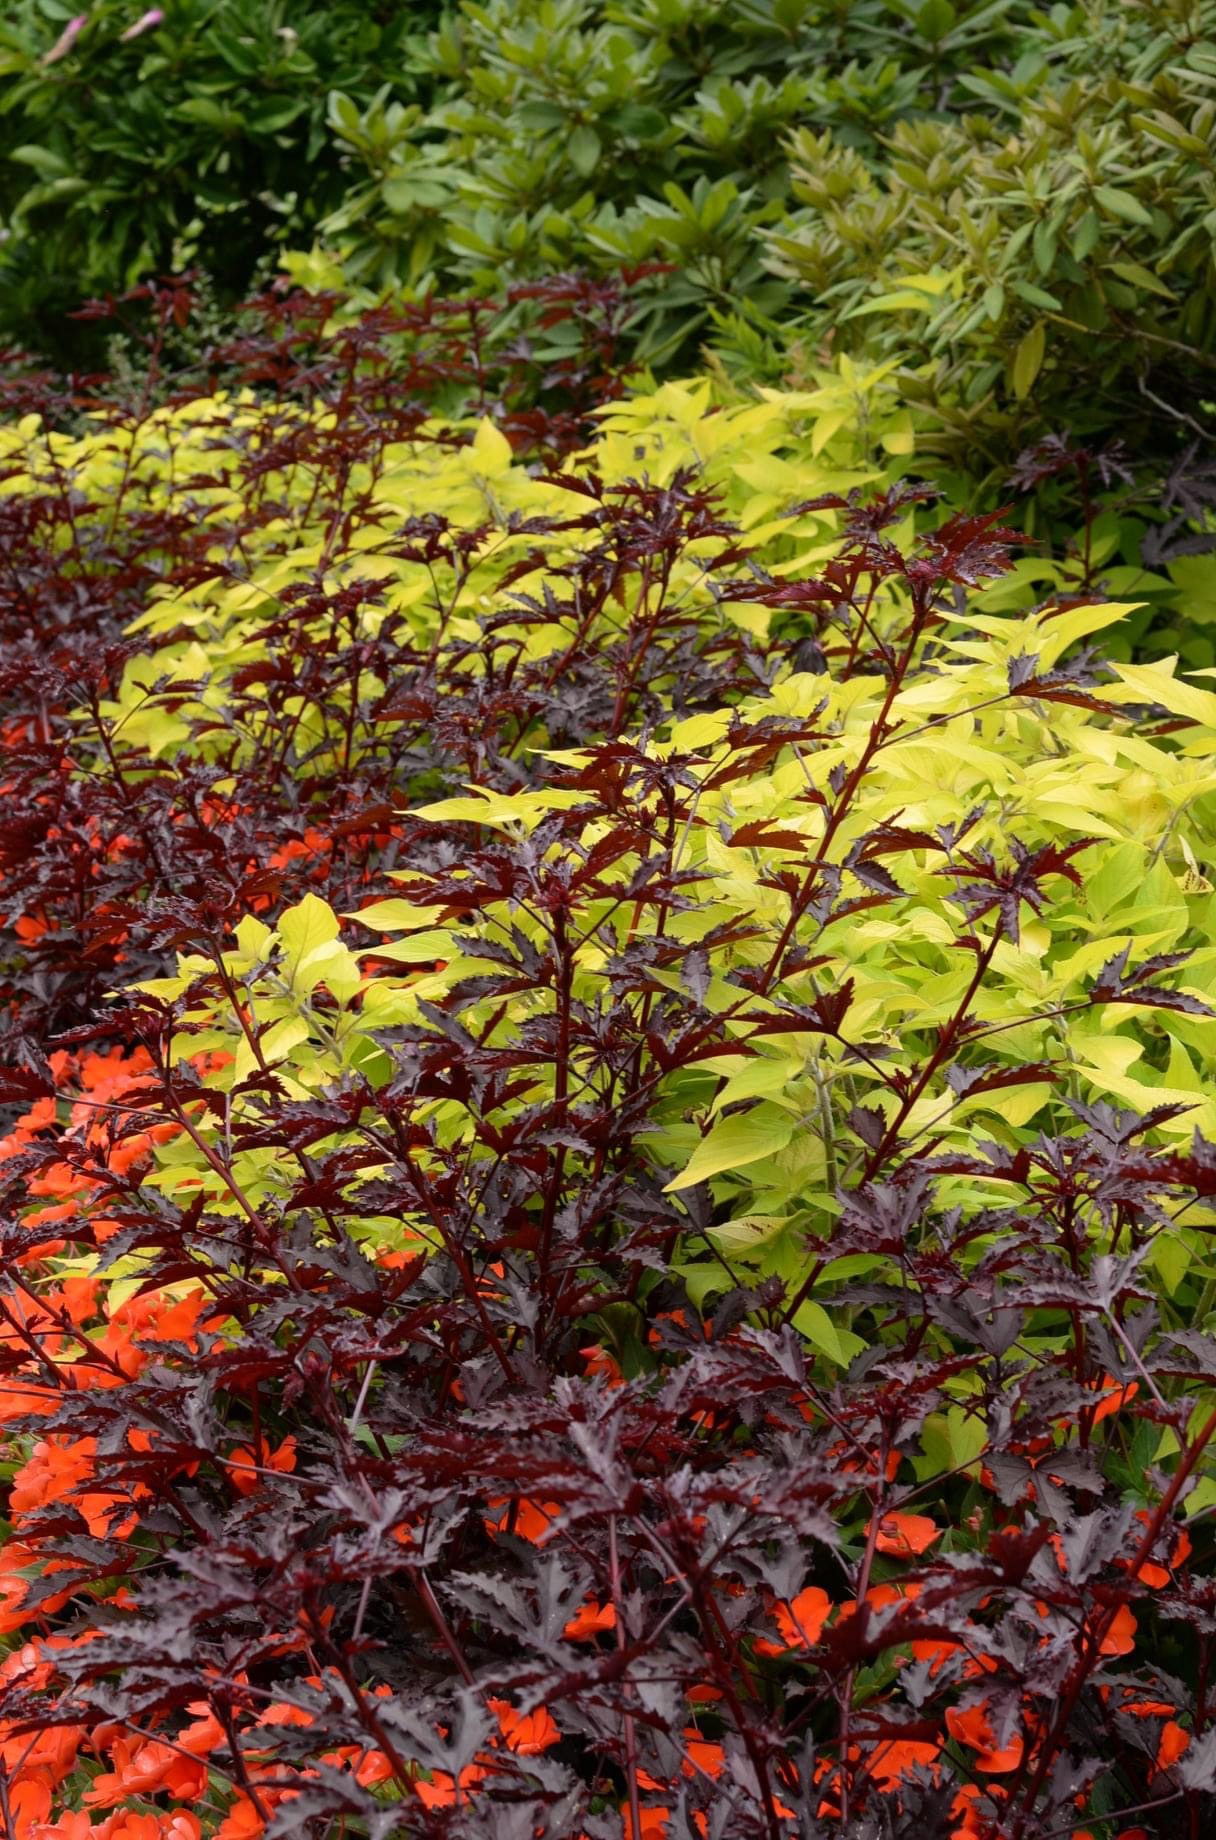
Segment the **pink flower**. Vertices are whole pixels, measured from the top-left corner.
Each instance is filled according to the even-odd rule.
[[[120,42],[128,42],[161,24],[165,16],[163,9],[154,7],[145,12],[137,21],[120,34]]]
[[[72,18],[68,23],[52,48],[41,59],[42,66],[46,67],[60,60],[68,54],[77,38],[90,18],[87,12]]]

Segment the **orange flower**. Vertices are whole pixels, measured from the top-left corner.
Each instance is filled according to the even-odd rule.
[[[877,1551],[900,1557],[910,1557],[922,1555],[939,1536],[941,1531],[929,1517],[896,1511],[892,1511],[882,1516],[876,1542]]]
[[[687,1727],[683,1733],[686,1755],[682,1768],[685,1775],[691,1777],[699,1772],[716,1781],[725,1767],[725,1750],[721,1743],[704,1739],[694,1727]]]
[[[561,1736],[559,1729],[546,1708],[540,1707],[526,1715],[519,1713],[508,1701],[489,1697],[487,1704],[497,1717],[500,1728],[510,1750],[522,1755],[537,1755],[559,1741]]]
[[[604,1378],[609,1386],[615,1388],[624,1384],[624,1377],[617,1358],[599,1344],[592,1344],[578,1350],[587,1363],[585,1374],[588,1379],[598,1376]]]
[[[95,1829],[86,1813],[70,1810],[53,1823],[39,1825],[35,1840],[95,1840],[101,1830]]]
[[[941,1668],[952,1654],[957,1653],[962,1645],[947,1638],[912,1640],[910,1647],[912,1658],[916,1661],[922,1661],[930,1663],[930,1673],[935,1675]]]
[[[29,1588],[28,1582],[20,1573],[35,1562],[36,1555],[14,1541],[0,1549],[0,1636],[18,1630],[27,1619],[23,1607]]]
[[[275,1702],[266,1708],[258,1717],[256,1721],[258,1725],[288,1726],[306,1728],[314,1723],[313,1715],[304,1709],[285,1702]]]
[[[190,1702],[186,1710],[196,1715],[195,1721],[178,1734],[176,1741],[179,1748],[199,1757],[208,1756],[212,1751],[228,1742],[227,1732],[205,1701]]]
[[[462,1798],[485,1778],[488,1772],[485,1768],[472,1763],[461,1771],[458,1786],[455,1778],[448,1772],[434,1771],[429,1781],[419,1778],[413,1782],[414,1791],[428,1808],[456,1806],[458,1798]]]
[[[867,1774],[883,1789],[889,1789],[915,1768],[935,1765],[941,1750],[939,1742],[907,1739],[889,1739],[878,1742],[864,1759]],[[858,1748],[849,1752],[855,1760],[864,1756]]]
[[[128,1797],[146,1797],[165,1789],[178,1800],[196,1800],[206,1789],[208,1774],[206,1763],[181,1755],[176,1747],[154,1741],[116,1737],[109,1747],[114,1770],[96,1775],[82,1800],[86,1807],[113,1807]]]
[[[13,1478],[10,1497],[10,1512],[18,1518],[35,1509],[71,1497],[79,1485],[93,1479],[96,1439],[90,1436],[74,1440],[58,1436],[36,1442],[30,1457]]]
[[[831,1600],[820,1587],[809,1586],[790,1602],[777,1601],[771,1610],[783,1638],[780,1644],[763,1639],[756,1642],[757,1651],[766,1655],[778,1655],[789,1650],[813,1647],[818,1643],[823,1626],[833,1607]]]
[[[248,1495],[258,1487],[263,1472],[292,1473],[296,1463],[296,1439],[292,1436],[287,1436],[276,1451],[270,1452],[262,1445],[256,1455],[250,1447],[237,1446],[225,1460],[231,1482],[240,1494]]]
[[[53,1784],[61,1783],[73,1769],[85,1729],[77,1725],[48,1725],[32,1737],[28,1732],[20,1732],[16,1735],[0,1737],[0,1759],[11,1773],[16,1774],[23,1770],[40,1773]],[[5,1723],[0,1723],[0,1733],[7,1733],[11,1728]]]
[[[1139,1390],[1139,1384],[1136,1380],[1122,1386],[1112,1377],[1107,1376],[1101,1381],[1100,1389],[1104,1396],[1092,1411],[1092,1424],[1096,1426],[1102,1420],[1116,1412],[1133,1399]]]
[[[1156,1770],[1163,1771],[1170,1769],[1186,1751],[1190,1743],[1190,1735],[1173,1719],[1166,1721],[1160,1736],[1156,1760]]]
[[[520,1498],[513,1518],[511,1501],[504,1497],[491,1500],[488,1505],[492,1509],[503,1508],[503,1512],[497,1520],[486,1519],[485,1523],[488,1533],[513,1532],[515,1536],[541,1545],[550,1531],[552,1522],[561,1512],[560,1505],[550,1502],[538,1503],[526,1498]]]
[[[201,1824],[197,1816],[187,1810],[176,1810],[162,1816],[162,1840],[201,1840]]]
[[[991,1824],[977,1806],[981,1792],[977,1784],[965,1784],[957,1793],[951,1806],[951,1817],[962,1822],[954,1831],[950,1840],[987,1840],[994,1832]]]
[[[774,1615],[788,1647],[808,1647],[817,1644],[823,1626],[832,1609],[831,1600],[820,1587],[806,1587],[790,1604],[779,1603],[775,1606]]]
[[[1192,1552],[1192,1540],[1185,1528],[1172,1527],[1162,1529],[1162,1536],[1167,1538],[1171,1532],[1173,1536],[1166,1567],[1145,1559],[1136,1570],[1134,1575],[1152,1589],[1166,1588],[1170,1581],[1170,1572],[1183,1564]],[[1140,1509],[1135,1518],[1147,1528],[1152,1518],[1147,1509]],[[1127,1570],[1131,1571],[1132,1563],[1130,1559],[1123,1562]]]
[[[264,1831],[264,1823],[251,1800],[242,1794],[238,1794],[215,1835],[214,1840],[257,1840]]]
[[[38,1828],[49,1817],[52,1801],[51,1785],[40,1773],[19,1775],[8,1786],[8,1799],[14,1825],[13,1840],[32,1840]]]
[[[573,1641],[592,1641],[601,1632],[613,1629],[616,1623],[616,1613],[614,1605],[609,1603],[599,1607],[593,1600],[588,1600],[564,1626],[563,1634],[566,1639]]]
[[[979,1772],[996,1774],[1016,1769],[1021,1762],[1024,1748],[1023,1738],[1016,1734],[1007,1745],[998,1748],[987,1715],[985,1701],[963,1709],[952,1707],[946,1710],[946,1724],[952,1738],[958,1743],[975,1752],[974,1766]]]
[[[631,1809],[626,1803],[621,1809],[624,1826],[623,1840],[665,1840],[669,1828],[670,1812],[666,1806],[640,1808],[639,1834],[634,1835]]]
[[[1118,1609],[1100,1646],[1100,1654],[1107,1656],[1117,1656],[1129,1654],[1134,1651],[1137,1622],[1129,1606],[1125,1604]]]

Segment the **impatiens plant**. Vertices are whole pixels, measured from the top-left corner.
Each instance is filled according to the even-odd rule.
[[[391,362],[419,328],[381,321],[328,333],[299,301],[242,355],[260,381],[117,414],[72,400],[6,431],[9,620],[60,607],[54,639],[8,672],[4,1104],[0,1390],[9,1474],[0,1575],[0,1812],[20,1840],[449,1836],[1019,1840],[1205,1833],[1216,1811],[1213,1739],[1216,1125],[1211,1097],[1216,694],[1174,660],[1107,664],[1096,648],[1134,613],[1088,586],[1038,605],[1003,524],[878,473],[910,432],[879,376],[725,406],[703,384],[604,402],[567,371],[525,419],[455,358],[398,387]]]

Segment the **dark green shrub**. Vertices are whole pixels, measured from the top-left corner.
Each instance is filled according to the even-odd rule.
[[[407,6],[344,0],[170,0],[159,21],[135,0],[101,0],[72,34],[71,7],[56,0],[15,0],[0,26],[0,324],[8,336],[55,349],[59,319],[88,295],[119,291],[148,274],[200,261],[214,274],[222,294],[244,291],[260,258],[287,234],[297,238],[341,197],[346,182],[325,124],[326,95],[337,86],[366,101],[387,76],[395,93],[410,93],[405,34],[431,24],[439,12],[434,0],[414,0]]]
[[[632,0],[467,0],[430,38],[418,61],[435,85],[435,106],[404,108],[384,96],[363,110],[342,93],[332,97],[330,123],[367,175],[322,227],[331,244],[343,250],[346,276],[366,288],[494,285],[502,278],[579,265],[600,269],[661,259],[675,266],[639,326],[642,350],[651,362],[688,359],[698,339],[743,304],[760,324],[786,314],[794,289],[766,270],[762,232],[778,230],[786,214],[787,167],[782,137],[809,120],[876,158],[882,136],[901,118],[966,99],[957,79],[976,57],[1003,57],[1028,9],[1017,3],[952,8],[937,0],[910,9],[868,0]]]
[[[1207,432],[1216,382],[1216,10],[1209,0],[1153,0],[1153,5],[1088,0],[1074,8],[1055,7],[1026,30],[1022,55],[1010,70],[961,77],[977,112],[901,121],[892,127],[880,168],[834,132],[803,126],[791,138],[793,193],[801,208],[766,239],[777,269],[813,295],[815,316],[846,347],[900,360],[911,396],[925,404],[939,447],[980,459],[999,455],[1030,427],[1067,425],[1077,435],[1116,428],[1139,447],[1175,447]]]

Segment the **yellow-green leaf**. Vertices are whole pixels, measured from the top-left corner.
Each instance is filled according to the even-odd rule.
[[[777,1154],[790,1142],[796,1128],[795,1117],[771,1104],[761,1104],[747,1112],[720,1119],[702,1140],[684,1171],[666,1186],[665,1192],[673,1192],[693,1186],[723,1172],[743,1167]]]
[[[1014,355],[1011,370],[1012,385],[1017,398],[1022,401],[1027,397],[1041,369],[1046,349],[1046,330],[1043,322],[1039,321],[1019,342]]]

